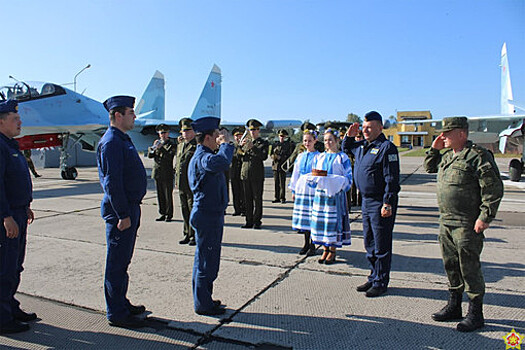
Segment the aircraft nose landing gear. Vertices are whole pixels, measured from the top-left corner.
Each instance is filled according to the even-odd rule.
[[[66,167],[65,169],[61,171],[61,175],[64,180],[75,180],[78,174],[78,173],[75,167]]]

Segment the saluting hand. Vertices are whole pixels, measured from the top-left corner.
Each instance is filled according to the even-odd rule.
[[[357,123],[353,123],[348,129],[346,135],[349,137],[355,137],[358,135],[359,131],[359,123],[355,122]]]
[[[433,148],[437,150],[442,150],[444,147],[444,137],[442,132],[433,142],[431,146]]]
[[[15,221],[12,216],[11,216],[4,218],[4,227],[6,231],[6,237],[12,239],[17,238],[19,234],[19,229],[18,225]]]
[[[131,221],[130,217],[127,217],[123,219],[118,220],[117,227],[119,231],[123,231],[131,227]]]

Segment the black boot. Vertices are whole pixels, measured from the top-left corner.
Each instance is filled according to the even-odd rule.
[[[457,324],[457,330],[461,332],[471,332],[477,329],[484,327],[484,320],[482,308],[482,299],[477,298],[469,301],[469,308],[468,312],[466,316],[462,321]]]
[[[304,245],[300,251],[299,252],[300,255],[304,255],[306,254],[310,247],[310,232],[306,231],[303,231],[304,237],[304,241],[305,239]]]
[[[432,319],[439,322],[447,321],[452,320],[457,320],[462,318],[462,310],[461,306],[462,298],[462,293],[455,291],[451,291],[447,305],[438,312],[431,315]]]

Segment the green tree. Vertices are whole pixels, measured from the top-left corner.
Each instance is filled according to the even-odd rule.
[[[356,114],[352,113],[349,113],[347,116],[347,122],[355,123],[356,122],[360,124],[362,123],[362,119]]]

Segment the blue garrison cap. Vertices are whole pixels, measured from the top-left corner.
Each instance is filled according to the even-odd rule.
[[[214,130],[219,128],[220,120],[220,118],[212,116],[207,116],[209,117],[204,117],[196,120],[191,123],[191,125],[196,133],[200,133],[205,132],[210,130]]]
[[[18,111],[18,102],[14,100],[10,99],[5,101],[0,102],[0,113],[10,113],[8,112],[17,113]]]
[[[134,108],[135,98],[130,96],[114,96],[109,98],[103,103],[103,104],[107,111],[109,111],[115,108],[120,107],[125,107]]]
[[[364,115],[364,121],[370,122],[368,121],[376,120],[382,123],[382,118],[380,114],[377,112],[375,111],[371,111]]]

